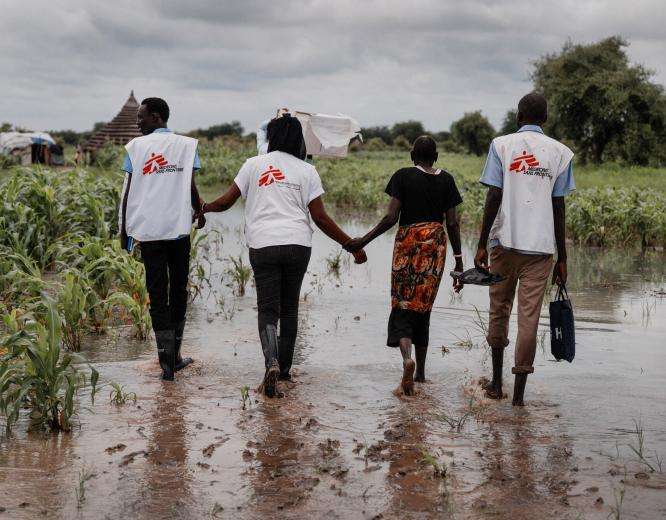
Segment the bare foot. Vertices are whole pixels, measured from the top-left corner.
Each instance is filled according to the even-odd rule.
[[[415,362],[411,359],[407,359],[403,365],[403,375],[401,383],[402,388],[404,395],[409,396],[413,396],[415,392],[414,391],[414,380]]]

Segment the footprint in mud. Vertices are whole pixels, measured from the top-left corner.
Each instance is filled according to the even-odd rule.
[[[145,459],[149,456],[149,452],[145,450],[138,450],[140,451],[135,451],[128,454],[122,457],[121,461],[118,466],[126,466],[133,462],[134,462],[135,458],[142,455]]]
[[[126,445],[120,443],[116,445],[106,448],[105,451],[106,453],[111,454],[115,453],[119,451],[123,451],[126,447]]]
[[[230,437],[226,437],[216,442],[211,444],[202,450],[203,455],[208,458],[210,458],[217,447],[218,447],[222,445],[228,441]]]

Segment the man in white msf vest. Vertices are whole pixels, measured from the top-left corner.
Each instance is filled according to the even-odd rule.
[[[190,255],[190,236],[194,211],[200,211],[200,200],[194,179],[194,171],[200,168],[196,139],[175,134],[167,128],[170,107],[161,98],[147,98],[142,101],[137,116],[137,124],[143,136],[134,139],[126,145],[127,154],[123,168],[127,173],[121,201],[119,229],[123,248],[130,251],[135,243],[140,243],[141,254],[145,267],[146,283],[150,298],[150,313],[156,338],[159,361],[162,371],[162,379],[172,381],[175,373],[193,362],[192,358],[182,358],[180,351],[184,332]],[[197,227],[202,228],[206,221],[200,216]]]
[[[513,405],[522,407],[527,375],[533,372],[538,322],[545,291],[553,264],[553,255],[558,252],[551,283],[565,284],[567,279],[567,259],[565,241],[565,196],[575,189],[572,166],[573,152],[560,142],[546,136],[541,128],[547,119],[547,103],[545,97],[537,93],[530,93],[520,100],[517,114],[518,132],[495,138],[491,144],[485,167],[480,182],[488,187],[481,232],[475,259],[476,267],[488,268],[488,255],[487,248],[491,249],[490,266],[492,272],[504,276],[504,281],[490,286],[490,312],[487,341],[492,350],[493,378],[485,387],[487,397],[503,399],[502,382],[503,352],[509,342],[508,335],[509,322],[516,289],[518,293],[518,328],[515,349],[515,365],[512,369],[515,379]]]

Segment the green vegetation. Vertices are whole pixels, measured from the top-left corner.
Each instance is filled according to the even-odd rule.
[[[245,288],[247,283],[252,275],[252,271],[251,267],[244,263],[242,253],[236,257],[230,255],[228,259],[231,265],[226,269],[225,273],[231,277],[237,295],[242,297],[245,293]]]
[[[77,411],[77,393],[89,385],[93,400],[99,375],[92,367],[87,377],[83,358],[72,353],[81,349],[84,334],[101,333],[115,321],[141,328],[145,337],[150,323],[147,311],[148,298],[143,281],[143,266],[137,259],[122,253],[115,239],[118,201],[118,180],[80,172],[56,172],[34,168],[12,170],[8,177],[0,180],[0,304],[4,316],[0,331],[0,414],[5,417],[5,429],[9,432],[19,418],[21,409],[28,408],[31,427],[68,430]]]
[[[621,161],[626,164],[666,165],[666,154],[664,147],[666,140],[666,97],[663,86],[651,82],[653,72],[640,65],[631,65],[625,50],[629,43],[616,35],[586,46],[567,42],[559,53],[544,56],[534,64],[532,75],[535,89],[544,93],[549,102],[549,119],[547,126],[548,134],[570,143],[581,159],[598,163],[610,160]]]
[[[62,321],[55,304],[47,300],[45,313],[42,321],[36,319],[34,315],[15,310],[2,317],[7,332],[0,344],[5,353],[0,359],[0,413],[5,417],[7,434],[18,419],[22,408],[28,408],[31,427],[68,431],[71,427],[71,422],[76,413],[75,395],[89,383],[91,398],[93,402],[99,375],[94,368],[89,367],[90,373],[88,379],[80,365],[84,360],[75,354],[66,352],[61,355],[62,333]]]
[[[110,382],[111,390],[109,396],[110,403],[119,406],[126,404],[126,402],[131,400],[135,404],[137,400],[136,392],[126,392],[125,387],[114,382]]]

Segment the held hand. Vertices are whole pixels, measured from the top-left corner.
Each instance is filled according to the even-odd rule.
[[[463,289],[464,285],[459,279],[455,278],[453,280],[453,284],[454,292],[459,294],[462,289]],[[464,268],[463,263],[461,259],[456,259],[455,270],[456,271],[461,273],[464,272]]]
[[[205,226],[206,222],[206,219],[203,213],[198,213],[200,214],[196,215],[197,224],[194,228],[198,230],[201,229]]]
[[[485,247],[478,247],[474,260],[475,267],[479,268],[488,269],[488,253]]]
[[[357,264],[362,264],[366,262],[367,260],[367,256],[364,250],[362,249],[359,250],[352,253],[354,257],[356,265]]]
[[[343,249],[344,249],[348,252],[353,253],[362,249],[363,249],[364,246],[362,238],[358,237],[348,241],[348,242],[344,244]]]
[[[562,285],[566,284],[568,275],[567,270],[567,265],[566,260],[558,260],[555,265],[554,268],[552,280],[552,284]]]

